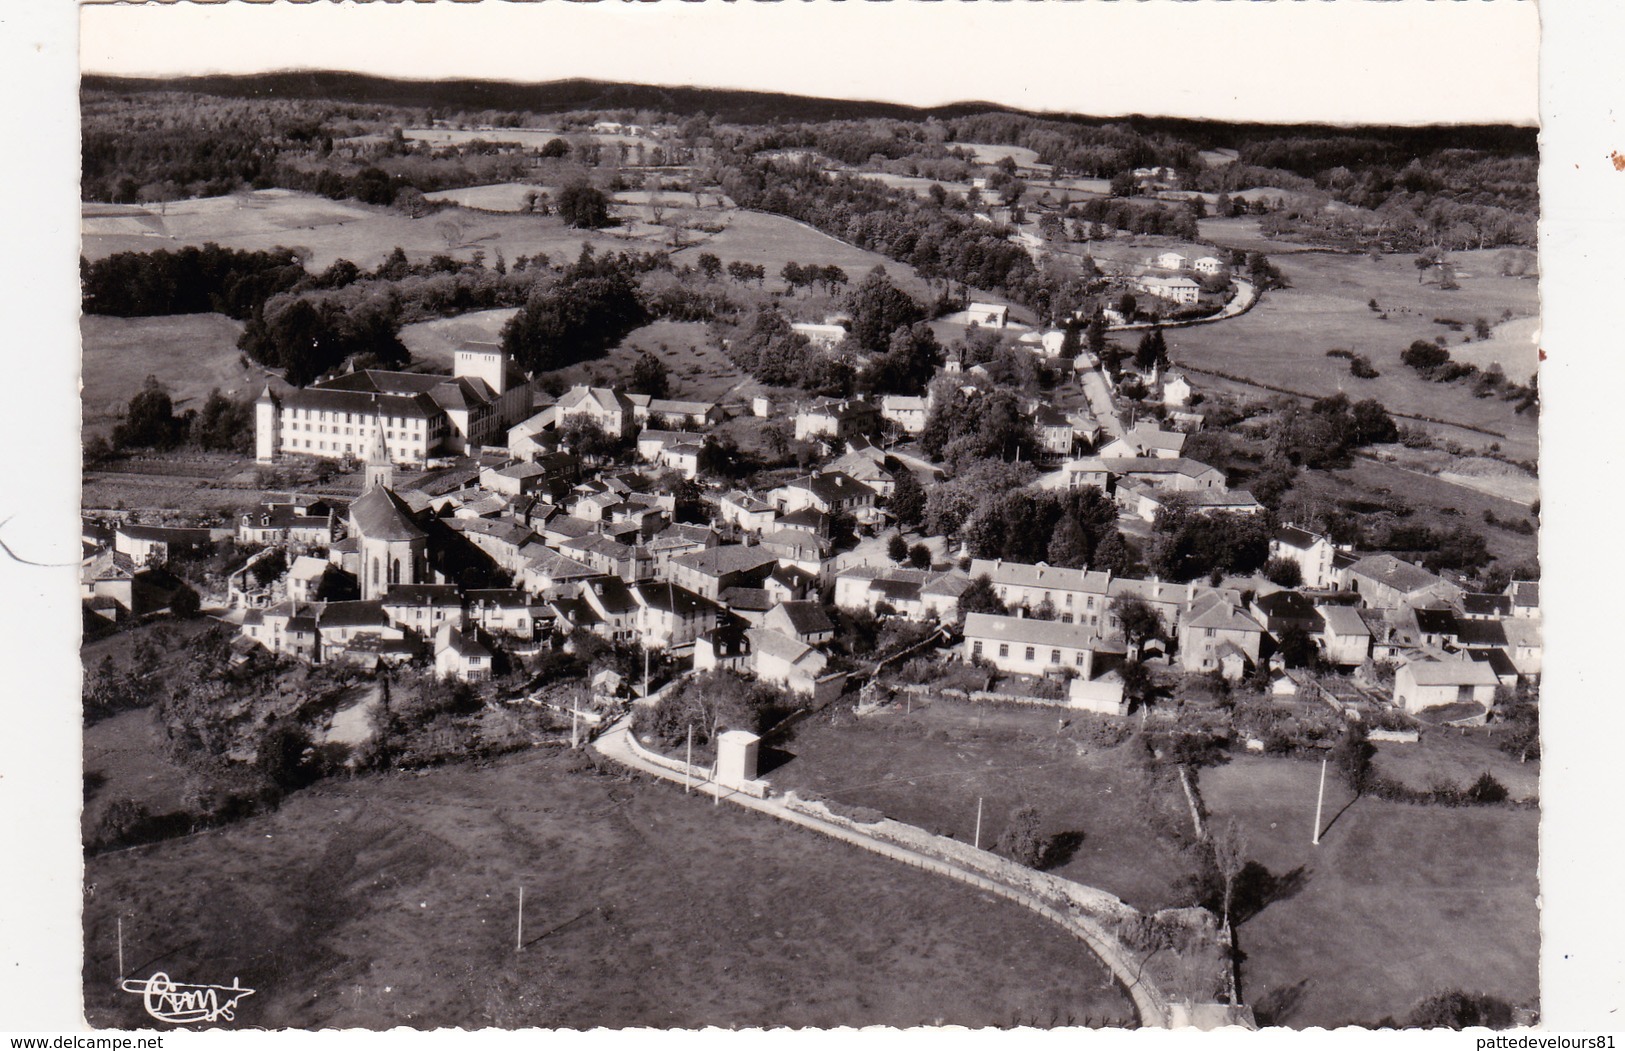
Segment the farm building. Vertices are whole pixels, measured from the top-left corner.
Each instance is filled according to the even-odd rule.
[[[971,303],[968,308],[968,319],[970,323],[986,327],[1005,328],[1009,322],[1009,307],[1004,305],[985,303]]]
[[[1394,703],[1408,712],[1417,712],[1429,708],[1459,703],[1474,703],[1488,707],[1492,702],[1499,679],[1488,663],[1471,660],[1450,660],[1446,661],[1415,661],[1401,666],[1395,674]]]
[[[1094,651],[1102,641],[1096,631],[1082,624],[1066,624],[1056,621],[978,613],[968,613],[963,630],[962,656],[967,660],[984,660],[1000,670],[1013,673],[1042,674],[1050,670],[1071,669],[1085,680],[1091,677]]]

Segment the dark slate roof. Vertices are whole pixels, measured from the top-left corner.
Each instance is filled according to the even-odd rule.
[[[1472,660],[1487,663],[1498,677],[1517,676],[1519,672],[1510,657],[1505,651],[1500,649],[1492,648],[1468,651],[1468,655]]]
[[[1510,615],[1512,608],[1512,601],[1509,596],[1502,594],[1470,593],[1462,596],[1463,613],[1481,616],[1501,616]]]
[[[773,595],[764,589],[756,588],[730,587],[719,592],[719,600],[730,609],[752,612],[766,612],[779,602]]]
[[[1457,625],[1455,633],[1458,644],[1465,647],[1501,647],[1507,645],[1507,638],[1501,623],[1495,620],[1461,620]]]
[[[1419,630],[1425,634],[1455,635],[1458,630],[1458,623],[1452,611],[1447,609],[1424,609],[1414,610]]]
[[[638,605],[625,582],[614,576],[600,576],[583,583],[583,596],[589,588],[600,605],[608,613],[625,613],[636,609]]]
[[[175,527],[138,525],[125,524],[118,527],[118,532],[131,539],[150,541],[158,541],[176,544],[208,544],[211,540],[211,531],[206,528]]]
[[[1255,605],[1265,616],[1298,619],[1307,619],[1317,617],[1314,600],[1299,592],[1284,590],[1255,598]]]
[[[639,595],[647,606],[665,612],[673,612],[688,615],[718,610],[717,604],[684,588],[668,583],[653,583],[647,582],[637,585]]]
[[[389,489],[376,485],[351,505],[350,513],[355,529],[367,538],[388,541],[405,541],[418,539],[428,536],[414,521],[409,505]]]
[[[1308,549],[1321,538],[1317,534],[1292,525],[1283,525],[1274,532],[1274,539],[1282,543],[1298,549]]]
[[[489,605],[504,608],[515,608],[528,607],[530,603],[524,592],[517,589],[501,588],[497,589],[471,589],[466,592],[465,596],[469,605]]]
[[[789,601],[780,603],[780,607],[787,613],[791,624],[798,634],[805,635],[834,631],[834,626],[819,603],[814,601]]]
[[[342,601],[326,603],[318,616],[318,624],[323,628],[384,625],[388,623],[388,618],[383,609],[383,603],[376,601]]]
[[[1351,567],[1351,572],[1394,588],[1404,593],[1416,592],[1441,582],[1441,578],[1421,567],[1384,553],[1363,557]]]
[[[382,603],[387,606],[461,606],[462,600],[456,585],[448,584],[417,584],[413,585],[396,585],[388,589]]]

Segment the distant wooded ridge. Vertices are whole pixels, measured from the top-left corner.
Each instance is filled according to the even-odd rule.
[[[1249,142],[1291,135],[1379,137],[1416,152],[1455,148],[1535,155],[1539,129],[1512,125],[1428,125],[1424,126],[1240,123],[1135,115],[1109,117],[1025,110],[989,102],[967,101],[932,107],[868,100],[847,100],[733,89],[646,85],[579,79],[534,83],[470,79],[410,80],[339,71],[288,71],[260,74],[146,78],[87,74],[81,79],[81,92],[140,93],[172,91],[227,97],[301,99],[401,107],[546,113],[603,110],[648,110],[686,117],[702,112],[724,122],[746,124],[884,118],[907,120],[956,117],[996,112],[1089,125],[1127,125],[1140,132],[1172,134],[1201,147],[1232,147]]]

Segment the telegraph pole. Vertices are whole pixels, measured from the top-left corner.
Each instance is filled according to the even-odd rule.
[[[1322,812],[1327,764],[1327,760],[1323,759],[1316,807],[1314,831],[1312,845],[1319,845],[1320,840]]]
[[[978,850],[980,846],[980,831],[982,822],[983,798],[979,795],[977,805],[977,812],[974,837],[974,845]]]
[[[524,889],[522,883],[519,887],[518,906],[516,922],[516,952],[522,951],[523,945],[523,917]]]
[[[122,941],[122,916],[117,916],[117,945],[118,967],[118,975],[121,983],[125,975],[124,955]]]
[[[685,795],[689,794],[691,789],[692,759],[692,723],[688,725],[687,742],[687,748],[685,764],[684,776]]]

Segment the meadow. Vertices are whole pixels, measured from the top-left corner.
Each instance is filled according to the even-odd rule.
[[[519,213],[523,211],[528,200],[532,194],[547,193],[551,196],[556,194],[556,188],[526,183],[511,182],[434,191],[424,194],[425,199],[440,202],[450,202],[464,208],[482,211],[510,213]]]
[[[1373,1025],[1387,1016],[1401,1020],[1420,999],[1449,987],[1481,992],[1518,1004],[1538,997],[1539,915],[1536,898],[1539,811],[1530,809],[1431,807],[1356,798],[1329,776],[1321,844],[1311,845],[1319,763],[1245,756],[1201,772],[1202,797],[1214,821],[1234,820],[1245,837],[1265,905],[1237,926],[1242,994],[1262,1023],[1293,1026]]]
[[[1493,441],[1518,459],[1535,458],[1536,420],[1532,414],[1515,415],[1511,403],[1495,398],[1475,398],[1470,382],[1431,383],[1400,361],[1400,354],[1414,341],[1446,336],[1451,350],[1474,351],[1464,340],[1477,317],[1497,322],[1507,310],[1516,318],[1532,316],[1538,309],[1536,281],[1499,275],[1493,251],[1457,253],[1459,290],[1445,291],[1434,280],[1421,284],[1411,255],[1366,256],[1314,252],[1271,257],[1291,287],[1269,291],[1253,311],[1224,323],[1168,330],[1167,339],[1172,360],[1197,372],[1207,370],[1316,397],[1345,392],[1352,399],[1377,398],[1391,413],[1428,417],[1496,433],[1477,437],[1479,448]],[[1504,353],[1503,366],[1510,381],[1528,382],[1527,354],[1513,354],[1518,341],[1510,337],[1490,344]],[[1366,355],[1381,375],[1370,380],[1352,377],[1346,360],[1325,356],[1333,348]],[[1462,323],[1464,330],[1454,332],[1444,319]],[[1194,381],[1199,389],[1207,380],[1198,374]]]
[[[142,1025],[140,1000],[117,991],[115,918],[120,916],[129,973],[235,977],[256,993],[242,1003],[235,1025],[273,1027],[621,1027],[1124,1024],[1133,1017],[1126,997],[1083,945],[1019,907],[788,826],[661,785],[591,772],[585,759],[550,748],[484,763],[321,783],[286,799],[279,811],[201,835],[88,859],[84,921],[86,1017],[98,1028]],[[524,886],[524,933],[516,940],[519,887]]]
[[[1052,870],[1060,876],[1108,891],[1143,911],[1184,903],[1177,881],[1189,869],[1176,844],[1152,830],[1137,795],[1136,760],[1129,745],[1106,746],[1089,740],[1090,717],[1057,710],[1003,710],[945,700],[906,705],[900,700],[881,713],[835,725],[823,719],[797,725],[793,739],[779,747],[794,757],[764,774],[778,790],[809,790],[847,804],[873,808],[892,818],[967,842],[974,842],[980,801],[982,846],[994,845],[1016,806],[1031,802],[1039,808],[1045,833],[1081,836],[1072,856]],[[1078,725],[1059,726],[1062,716]]]
[[[236,343],[244,325],[217,313],[134,318],[82,315],[80,323],[82,355],[81,376],[85,435],[107,434],[150,374],[169,391],[177,413],[200,408],[212,389],[218,389],[233,397],[256,394],[265,374],[255,366],[245,367]]]

